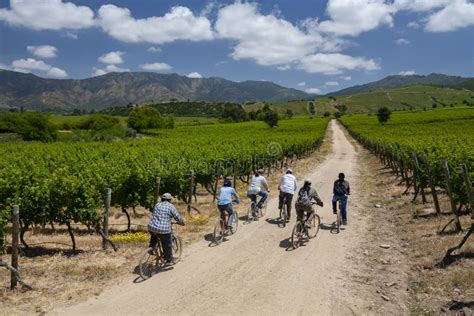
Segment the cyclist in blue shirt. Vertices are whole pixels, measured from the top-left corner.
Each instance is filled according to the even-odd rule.
[[[237,204],[240,204],[240,200],[238,194],[235,189],[231,186],[231,182],[229,179],[225,179],[224,182],[223,187],[221,187],[219,195],[217,202],[217,206],[221,214],[221,217],[225,223],[225,212],[228,216],[227,226],[231,226],[233,219],[234,211],[232,207],[232,197],[234,197]]]

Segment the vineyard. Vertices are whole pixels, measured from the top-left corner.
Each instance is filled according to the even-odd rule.
[[[437,214],[441,214],[437,193],[440,189],[446,193],[451,203],[451,212],[456,216],[451,222],[455,223],[457,232],[462,229],[459,217],[462,213],[469,214],[469,205],[472,212],[473,196],[471,183],[474,173],[474,108],[460,108],[414,113],[404,113],[394,114],[386,124],[380,124],[375,115],[362,115],[346,116],[342,118],[343,124],[349,129],[350,133],[366,147],[379,156],[383,163],[392,169],[395,174],[401,178],[400,184],[405,184],[407,188],[405,194],[412,187],[415,193],[413,200],[421,196],[423,204],[427,202],[427,188],[432,196]],[[472,232],[472,224],[470,229],[463,243]]]
[[[160,192],[169,192],[183,201],[188,201],[198,185],[215,195],[217,178],[229,176],[245,181],[255,168],[281,168],[287,159],[295,159],[311,152],[322,140],[328,120],[300,118],[281,122],[279,127],[271,129],[261,122],[184,127],[173,130],[148,131],[155,136],[141,140],[68,144],[62,143],[45,144],[41,143],[5,143],[0,149],[0,249],[2,245],[5,226],[11,218],[13,205],[19,205],[22,234],[31,226],[55,223],[64,224],[70,227],[71,223],[78,223],[91,227],[100,227],[103,216],[104,194],[106,188],[112,189],[111,205],[124,209],[139,206],[150,208],[155,200],[156,178],[160,177]]]

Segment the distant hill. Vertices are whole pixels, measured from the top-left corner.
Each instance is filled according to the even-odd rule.
[[[356,94],[356,93],[367,92],[398,88],[421,84],[424,85],[453,86],[461,85],[465,82],[474,79],[474,78],[466,78],[433,73],[426,76],[422,75],[410,75],[406,76],[398,75],[394,75],[388,76],[378,81],[368,83],[362,85],[358,85],[327,94],[326,96],[334,96]]]
[[[347,114],[356,113],[362,113],[375,112],[382,106],[386,106],[393,110],[414,110],[426,108],[429,109],[434,106],[438,108],[456,106],[462,104],[474,104],[474,92],[457,86],[453,87],[443,87],[428,85],[415,85],[401,88],[380,90],[352,94],[350,95],[323,97],[310,101],[298,101],[280,102],[272,103],[270,107],[281,113],[285,113],[287,109],[291,109],[295,115],[308,115],[308,102],[314,102],[319,116],[326,111],[335,112],[345,108]],[[262,107],[262,104],[243,105],[246,111],[255,110]]]
[[[195,100],[211,102],[223,102],[240,103],[250,101],[271,101],[309,98],[311,96],[302,91],[283,87],[271,82],[261,81],[251,81],[235,82],[216,77],[206,78],[190,78],[176,74],[164,74],[141,72],[110,73],[105,75],[81,80],[63,79],[45,79],[32,74],[27,74],[4,70],[0,70],[0,108],[13,107],[44,111],[69,111],[73,109],[100,110],[111,106],[124,105],[130,103],[144,103],[155,102],[159,100]]]

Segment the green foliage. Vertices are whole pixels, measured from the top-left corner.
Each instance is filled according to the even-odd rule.
[[[286,112],[286,116],[291,119],[293,116],[294,115],[293,110],[289,109],[287,109]]]
[[[311,113],[309,114],[315,115],[316,113],[316,108],[314,102],[313,103],[312,101],[308,103],[308,111]]]
[[[136,107],[130,114],[128,118],[128,126],[138,131],[141,131],[145,129],[170,128],[174,127],[174,117],[167,118],[163,118],[159,111],[153,107],[149,106],[144,106],[142,107]]]
[[[222,113],[222,118],[230,118],[232,122],[241,122],[249,120],[248,114],[245,111],[242,107],[238,107],[227,105],[224,108],[223,115]]]
[[[49,117],[43,114],[34,112],[25,112],[21,113],[0,113],[0,132],[13,132],[21,135],[22,139],[26,141],[34,141],[51,142],[57,139],[57,127],[49,121]]]
[[[374,118],[363,115],[355,115],[343,118],[342,122],[349,128],[352,134],[372,149],[385,150],[387,155],[391,155],[398,151],[406,166],[412,166],[410,153],[413,149],[419,158],[426,154],[433,172],[435,186],[446,188],[442,166],[442,161],[447,160],[450,167],[453,185],[454,197],[458,203],[467,203],[466,191],[463,180],[458,170],[461,163],[466,163],[471,175],[471,179],[474,178],[474,108],[447,108],[433,111],[421,111],[417,113],[394,113],[389,122],[382,126]],[[418,171],[424,173],[424,167]],[[402,154],[400,149],[405,149]]]
[[[383,124],[387,122],[390,118],[391,114],[391,111],[386,107],[382,107],[378,109],[377,115],[378,119],[381,124]]]
[[[271,128],[278,126],[279,117],[278,113],[270,109],[268,110],[263,112],[263,121]]]
[[[0,145],[0,221],[5,222],[13,204],[19,204],[21,220],[26,224],[45,224],[51,221],[63,223],[68,221],[92,225],[100,221],[104,198],[102,192],[109,186],[112,190],[112,204],[121,207],[137,206],[150,207],[153,200],[155,176],[161,176],[162,192],[169,192],[183,200],[187,198],[189,183],[189,170],[195,170],[195,183],[204,187],[212,186],[216,178],[216,169],[219,164],[224,175],[232,175],[234,163],[240,174],[249,174],[257,167],[266,167],[287,157],[297,157],[309,151],[321,142],[328,120],[297,119],[282,121],[278,130],[271,130],[259,122],[249,122],[234,124],[220,124],[155,130],[160,136],[146,139],[118,142],[64,143],[41,144],[37,143],[8,143]],[[269,143],[279,143],[278,151],[268,152]],[[0,224],[0,231],[5,227]]]

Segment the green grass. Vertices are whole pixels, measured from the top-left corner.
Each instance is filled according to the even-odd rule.
[[[456,106],[462,104],[465,99],[468,102],[474,103],[474,92],[433,86],[418,85],[401,88],[379,91],[375,91],[345,96],[337,96],[334,100],[329,98],[317,99],[316,104],[317,108],[321,107],[334,106],[343,104],[347,105],[348,109],[347,113],[359,113],[376,112],[382,106],[386,106],[392,110],[409,110],[422,109],[425,107],[430,110],[435,103],[437,108]]]
[[[321,98],[314,100],[318,116],[327,111],[332,113],[337,111],[337,105],[347,105],[347,114],[376,112],[382,106],[387,106],[393,111],[414,110],[426,108],[430,110],[435,103],[437,108],[457,106],[462,104],[464,100],[470,103],[474,103],[474,92],[467,90],[453,89],[453,88],[424,85],[416,85],[407,87],[362,93],[331,98]],[[288,101],[290,102],[274,103],[270,104],[271,108],[281,114],[285,113],[287,109],[291,109],[296,116],[309,115],[308,108],[308,101]],[[248,112],[257,110],[263,107],[262,103],[244,105],[244,109]]]

